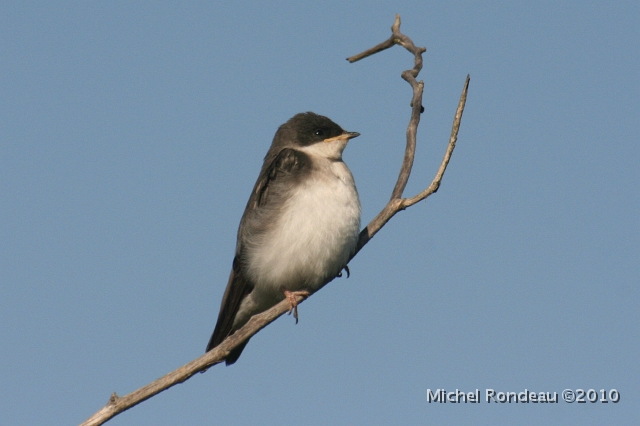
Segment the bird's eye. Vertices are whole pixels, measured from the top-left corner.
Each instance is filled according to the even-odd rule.
[[[319,136],[323,136],[324,135],[324,131],[322,129],[318,129],[315,131],[315,135]]]

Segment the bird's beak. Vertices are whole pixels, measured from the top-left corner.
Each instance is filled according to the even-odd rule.
[[[345,132],[341,134],[341,135],[330,138],[325,139],[323,142],[327,142],[327,143],[339,140],[347,140],[360,136],[360,133],[356,132]]]

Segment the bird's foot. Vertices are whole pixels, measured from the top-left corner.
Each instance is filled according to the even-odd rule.
[[[351,277],[350,276],[350,272],[349,269],[347,265],[346,264],[343,268],[347,273],[347,278]],[[342,277],[342,270],[338,273],[337,277]]]
[[[301,296],[305,298],[309,297],[310,293],[307,291],[300,291],[290,292],[285,290],[284,293],[285,297],[289,302],[290,306],[289,310],[289,314],[293,313],[297,325],[298,321],[298,308],[297,310],[298,303],[295,296]]]

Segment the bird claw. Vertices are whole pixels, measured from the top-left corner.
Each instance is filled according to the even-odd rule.
[[[294,292],[284,291],[285,298],[289,301],[289,316],[293,312],[294,317],[297,325],[298,321],[298,308],[297,310],[298,303],[295,296],[301,296],[306,298],[311,294],[307,291],[298,291]]]
[[[351,277],[350,276],[350,271],[347,265],[346,264],[343,268],[347,273],[347,278]],[[337,277],[342,277],[342,271],[340,271],[337,275]]]

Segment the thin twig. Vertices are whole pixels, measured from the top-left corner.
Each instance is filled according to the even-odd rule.
[[[449,142],[443,159],[437,173],[429,187],[417,195],[411,198],[402,200],[402,209],[406,208],[416,203],[425,199],[430,195],[436,192],[439,188],[440,184],[449,162],[457,141],[457,137],[466,101],[468,88],[470,80],[470,76],[468,74],[467,76],[455,115]]]
[[[392,34],[391,38],[377,46],[362,53],[348,58],[349,62],[354,62],[384,49],[376,49],[392,41],[401,45],[414,54],[415,60],[414,69],[403,71],[402,76],[411,86],[413,90],[411,118],[406,133],[406,145],[404,158],[397,181],[389,201],[379,214],[361,231],[356,249],[352,257],[353,258],[386,223],[398,212],[426,198],[438,189],[449,161],[457,140],[457,136],[465,104],[469,82],[468,75],[460,99],[454,120],[450,140],[445,155],[438,171],[432,183],[421,193],[409,199],[401,198],[411,173],[415,151],[417,130],[422,109],[423,81],[417,82],[416,78],[422,67],[422,54],[426,49],[416,47],[408,37],[400,33],[400,18],[397,14],[396,19],[392,28]]]
[[[376,46],[361,53],[347,58],[348,61],[352,63],[391,47],[396,44],[401,45],[410,52],[414,54],[414,68],[404,71],[401,75],[411,86],[413,90],[412,100],[410,104],[412,111],[406,134],[407,142],[403,162],[399,176],[391,196],[390,201],[401,197],[409,178],[411,171],[415,154],[417,129],[420,121],[420,115],[423,110],[422,105],[423,81],[417,82],[416,78],[421,70],[423,64],[422,53],[426,52],[426,48],[416,47],[412,40],[408,37],[400,32],[401,21],[400,17],[397,13],[394,23],[391,28],[392,32],[390,38]]]
[[[382,43],[357,55],[347,58],[352,63],[399,44],[414,54],[414,67],[403,72],[402,76],[411,86],[413,90],[411,116],[406,134],[407,141],[403,161],[397,181],[389,201],[379,214],[361,231],[356,249],[350,259],[351,260],[388,221],[398,212],[426,198],[438,190],[455,146],[466,99],[470,76],[467,76],[455,116],[450,139],[443,160],[431,184],[424,190],[412,198],[401,198],[411,173],[415,151],[417,130],[422,110],[423,81],[415,81],[422,67],[422,55],[427,49],[416,47],[410,38],[400,32],[400,16],[396,15],[390,38]],[[118,414],[165,390],[188,379],[198,372],[204,372],[210,367],[223,361],[231,351],[289,310],[290,304],[286,299],[264,312],[254,316],[241,328],[228,337],[218,346],[204,355],[145,386],[122,397],[112,394],[108,402],[105,406],[84,422],[80,426],[93,426],[102,424]],[[296,296],[298,303],[303,303],[304,297]]]

